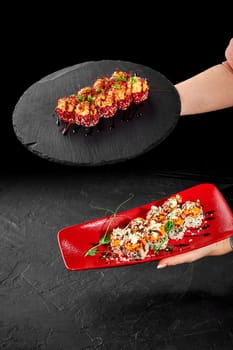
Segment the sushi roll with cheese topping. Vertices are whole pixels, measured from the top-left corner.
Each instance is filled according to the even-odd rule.
[[[135,75],[130,78],[128,82],[128,88],[130,89],[132,97],[132,101],[136,104],[142,103],[144,101],[148,98],[149,88],[148,84],[146,80],[139,77]]]
[[[91,101],[82,101],[78,103],[75,109],[75,120],[76,124],[84,127],[87,128],[97,125],[99,121],[99,114],[97,109],[94,103],[90,100]]]

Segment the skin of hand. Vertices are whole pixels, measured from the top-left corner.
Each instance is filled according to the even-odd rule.
[[[158,269],[164,268],[168,266],[172,266],[185,263],[191,263],[205,257],[210,256],[217,256],[224,255],[233,251],[230,242],[230,238],[228,238],[223,240],[204,247],[185,253],[176,256],[165,258],[160,260],[157,266]]]
[[[208,69],[182,82],[175,85],[176,88],[180,96],[181,102],[181,116],[190,115],[209,112],[226,108],[233,106],[233,69],[226,61],[222,64],[219,64]]]

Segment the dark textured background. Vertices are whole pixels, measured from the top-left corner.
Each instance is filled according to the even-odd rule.
[[[99,7],[86,9],[80,5],[76,17],[74,8],[57,7],[56,13],[52,13],[40,4],[33,4],[25,9],[27,15],[15,22],[13,34],[3,38],[7,45],[4,51],[4,99],[2,103],[1,147],[0,218],[0,349],[49,349],[53,350],[98,349],[157,349],[162,350],[233,349],[233,303],[232,254],[221,257],[207,258],[195,263],[156,271],[156,263],[107,270],[72,272],[65,269],[57,244],[57,231],[63,227],[102,216],[102,212],[93,209],[93,205],[113,209],[133,192],[136,197],[126,205],[125,209],[160,198],[204,181],[214,182],[222,191],[233,183],[232,168],[232,132],[229,126],[232,115],[232,109],[181,119],[173,133],[159,147],[145,155],[125,163],[103,167],[89,168],[68,167],[46,161],[34,155],[21,145],[14,135],[11,118],[15,104],[26,89],[41,78],[55,71],[84,61],[104,59],[116,59],[127,60],[146,65],[159,71],[175,84],[223,60],[225,48],[233,32],[227,21],[221,25],[213,13],[207,17],[200,12],[195,15],[192,6],[178,18],[176,14],[169,22],[166,15],[167,11],[149,11],[147,6],[132,9],[129,14],[119,2],[110,15],[101,15]],[[79,23],[83,12],[88,24],[91,34]],[[181,150],[185,143],[191,151],[186,158]],[[112,40],[106,37],[107,30]]]

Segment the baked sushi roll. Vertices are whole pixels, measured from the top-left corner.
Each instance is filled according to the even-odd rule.
[[[78,103],[77,97],[76,95],[73,95],[59,99],[55,110],[60,120],[67,123],[72,124],[76,123],[75,122],[75,114],[74,112],[76,107]]]
[[[131,91],[132,101],[133,103],[138,104],[142,103],[144,101],[148,98],[149,90],[149,86],[146,80],[142,78],[135,75],[130,78],[127,85],[128,85],[128,89]]]
[[[104,78],[97,79],[93,85],[93,90],[94,88],[95,94],[94,101],[97,108],[101,117],[108,118],[113,117],[117,112],[117,105],[115,99],[114,91],[111,88],[111,81],[109,77],[102,77]]]
[[[87,128],[97,125],[99,121],[99,115],[98,110],[95,105],[91,99],[90,99],[86,101],[81,101],[77,104],[74,112],[75,116],[75,122],[76,124],[84,127]]]
[[[102,77],[104,78],[99,78],[94,82],[93,87],[94,92],[98,94],[99,93],[110,88],[110,78],[108,77]]]
[[[132,102],[131,87],[127,85],[130,78],[130,76],[128,73],[121,71],[116,71],[112,74],[111,79],[111,88],[113,89],[115,96],[115,100],[117,104],[118,109],[123,110],[127,110],[130,106]]]
[[[105,118],[109,118],[114,116],[116,114],[118,107],[117,109],[117,104],[115,100],[115,95],[113,90],[109,88],[101,90],[98,94],[97,92],[94,98],[94,102],[100,116]]]

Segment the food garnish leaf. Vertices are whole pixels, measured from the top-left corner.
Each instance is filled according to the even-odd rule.
[[[98,248],[98,246],[95,246],[93,247],[86,252],[85,255],[86,256],[95,256],[97,252]]]
[[[117,213],[121,207],[134,197],[134,194],[130,193],[129,196],[129,198],[124,201],[117,207],[115,211],[110,210],[108,209],[91,206],[94,208],[108,211],[113,213],[110,217],[109,223],[106,230],[104,235],[99,239],[99,243],[95,245],[91,248],[85,252],[84,256],[94,256],[99,252],[97,248],[103,245],[106,245],[110,243],[110,239],[109,230],[111,224],[115,218],[117,214]]]
[[[168,238],[168,231],[161,240],[161,241],[158,245],[154,246],[153,250],[154,250],[155,253],[158,253],[161,248],[167,240]]]
[[[99,244],[104,245],[105,245],[110,243],[110,236],[108,235],[104,235],[104,236],[100,238],[99,243]]]
[[[168,232],[174,228],[174,222],[170,220],[166,222],[165,227],[166,232]]]
[[[133,84],[135,83],[136,79],[136,77],[134,76],[130,78],[130,83]]]
[[[119,89],[120,87],[120,85],[116,83],[117,84],[113,84],[113,88],[115,89]]]
[[[97,93],[103,92],[104,90],[105,89],[96,88],[95,92],[96,90],[96,94]]]
[[[121,81],[125,82],[127,79],[124,77],[115,77],[114,80],[117,81]]]

